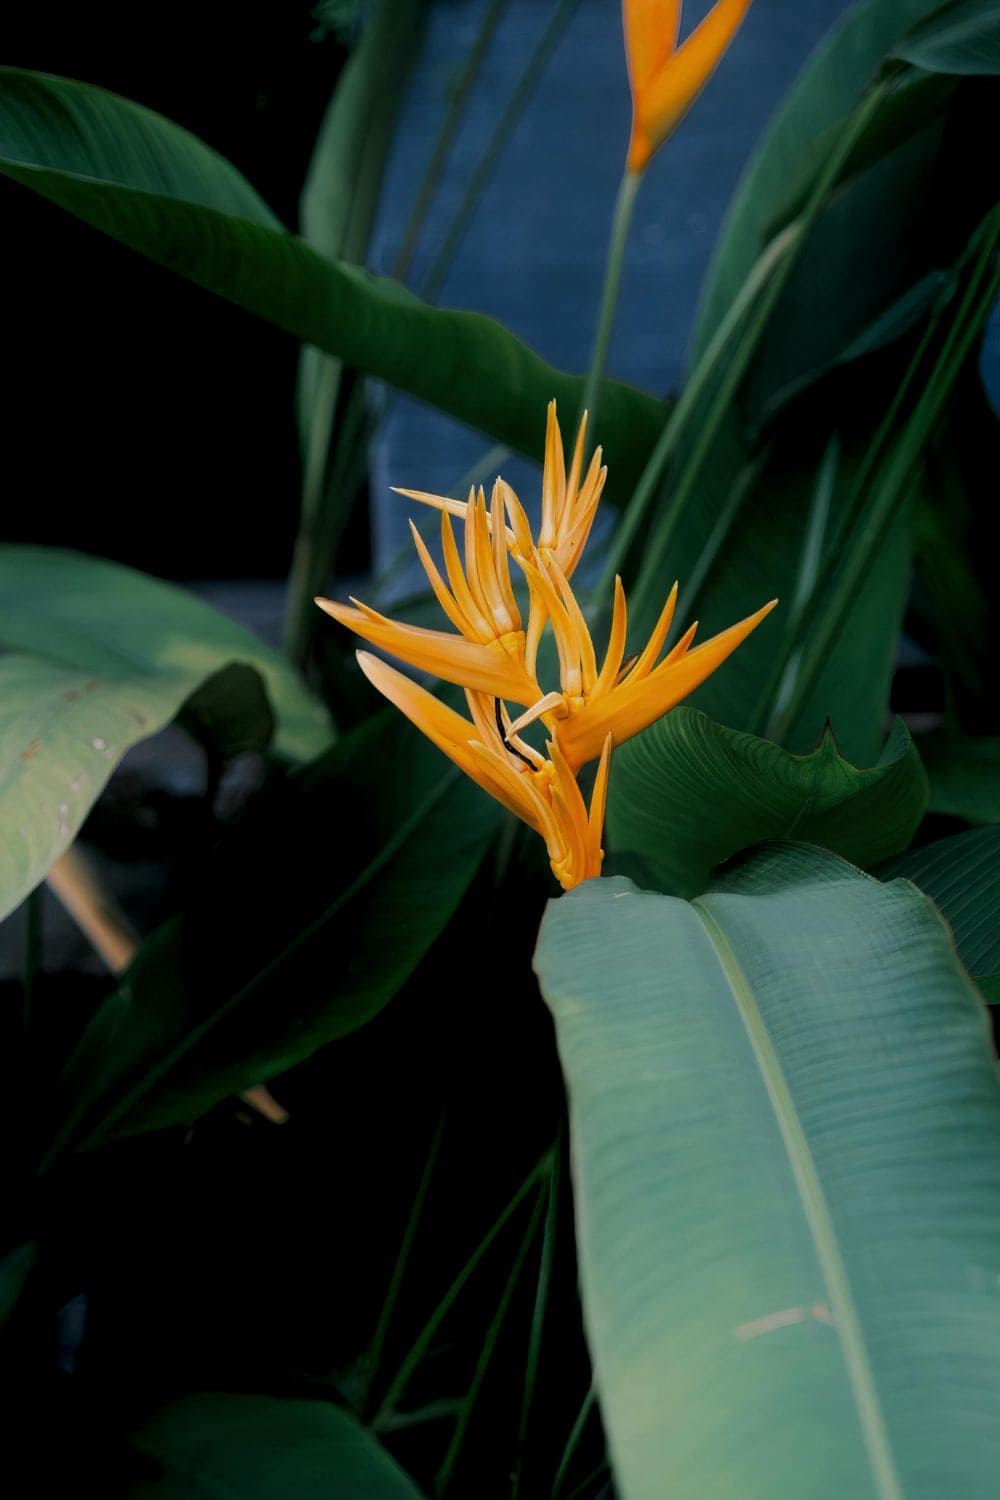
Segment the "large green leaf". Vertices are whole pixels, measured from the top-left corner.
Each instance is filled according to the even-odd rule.
[[[188,703],[196,719],[231,751],[233,731],[260,741],[263,680],[277,723],[276,748],[299,760],[318,753],[331,740],[326,716],[285,661],[246,630],[183,590],[106,561],[53,549],[9,545],[0,549],[0,650],[11,653],[0,658],[0,916],[7,915],[40,880],[70,842],[126,749],[165,726]]]
[[[443,761],[439,751],[391,711],[370,719],[311,767],[293,777],[239,828],[201,872],[200,884],[184,913],[153,934],[86,1030],[60,1084],[56,1151],[80,1139],[95,1140],[191,1120],[224,1097],[273,1075],[365,1023],[390,1000],[447,924],[488,849],[501,813],[496,802]]]
[[[410,1500],[420,1500],[417,1488],[366,1429],[351,1414],[327,1402],[240,1393],[209,1392],[186,1396],[157,1410],[130,1434],[129,1445],[139,1461],[127,1492],[131,1500],[263,1500]]]
[[[1000,1156],[1000,1087],[982,1005],[954,956],[946,927],[926,899],[906,881],[881,884],[831,855],[797,845],[774,845],[748,860],[693,903],[641,891],[624,879],[593,880],[548,906],[535,963],[555,1024],[569,1096],[584,1311],[620,1500],[702,1500],[707,1497],[911,1500],[993,1495],[1000,1458]]]
[[[1000,1001],[1000,827],[990,827],[956,835],[913,850],[886,865],[878,872],[883,879],[904,877],[912,881],[933,900],[948,921],[962,962],[991,1002]]]
[[[903,722],[899,719],[876,766],[860,771],[839,755],[833,734],[827,729],[818,748],[809,755],[795,755],[766,740],[722,727],[703,713],[680,706],[615,753],[608,805],[608,843],[613,853],[634,852],[643,858],[661,890],[688,898],[704,890],[716,865],[755,842],[791,837],[826,847],[866,868],[908,846],[926,809],[927,783],[920,759]]]
[[[732,204],[704,287],[693,348],[695,355],[705,346],[766,244],[788,195],[789,185],[800,180],[803,166],[821,135],[847,116],[880,68],[885,57],[914,24],[944,8],[941,0],[867,0],[851,8],[813,55],[786,96],[755,151]]]
[[[285,232],[255,193],[224,160],[176,125],[126,100],[86,84],[13,69],[0,70],[0,170],[120,241],[358,369],[380,378],[527,453],[542,456],[545,402],[558,397],[566,413],[577,409],[583,380],[557,371],[493,320],[479,314],[430,308],[398,284],[322,256],[302,240]],[[664,409],[654,398],[611,380],[602,391],[602,437],[620,494],[628,491],[656,437]]]
[[[1000,4],[995,0],[958,0],[913,28],[896,47],[893,55],[925,70],[970,75],[1000,73]]]
[[[342,70],[317,136],[300,203],[301,234],[308,244],[327,259],[364,264],[394,130],[411,69],[419,56],[427,7],[424,0],[382,0]],[[363,385],[355,385],[345,403],[343,362],[308,344],[301,352],[296,390],[296,410],[302,458],[301,516],[289,584],[285,643],[291,660],[302,661],[317,620],[312,600],[335,567],[336,548],[353,507],[364,488],[368,426]]]

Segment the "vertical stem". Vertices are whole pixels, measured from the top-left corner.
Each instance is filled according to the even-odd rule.
[[[443,1138],[445,1118],[442,1114],[431,1143],[384,1301],[380,1313],[369,1355],[365,1394],[361,1407],[362,1415],[369,1410],[372,1392],[377,1377],[386,1336],[412,1248]]]
[[[637,193],[643,177],[642,171],[626,169],[620,184],[614,210],[597,330],[579,415],[585,410],[589,412],[591,433],[596,431],[599,392],[603,377],[616,309],[626,245]]]
[[[424,219],[438,185],[459,121],[508,0],[491,0],[490,4],[467,59],[416,194],[391,273],[396,279],[405,280],[414,254]]]
[[[419,293],[425,300],[434,301],[440,290],[455,252],[473,218],[476,207],[527,101],[580,0],[559,0],[501,114],[463,193],[462,197],[440,241],[440,246],[431,265],[418,288]]]

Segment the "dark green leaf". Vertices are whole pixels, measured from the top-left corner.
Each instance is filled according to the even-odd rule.
[[[878,872],[883,879],[908,878],[931,898],[950,924],[958,953],[969,972],[983,988],[983,981],[1000,974],[1000,827],[990,827],[953,836],[912,851],[891,862]]]
[[[1000,73],[1000,4],[995,0],[958,0],[914,27],[895,48],[893,55],[925,70],[953,74],[979,75]]]
[[[256,669],[242,663],[231,663],[208,680],[186,701],[179,720],[191,734],[210,747],[214,755],[226,761],[245,751],[265,749],[273,737],[275,722],[262,679]]]
[[[704,288],[694,344],[695,357],[702,350],[765,246],[774,222],[780,217],[791,183],[798,181],[804,164],[820,135],[848,115],[865,89],[876,77],[886,56],[912,25],[942,9],[941,0],[868,0],[850,8],[811,58],[788,93],[756,149],[733,202]]]
[[[556,396],[567,414],[577,409],[583,380],[555,370],[492,319],[472,313],[431,308],[396,283],[324,258],[303,241],[283,231],[264,204],[228,163],[176,125],[123,99],[88,85],[13,69],[0,70],[0,170],[122,242],[360,370],[380,378],[527,453],[542,456],[546,401]],[[664,409],[656,399],[616,382],[607,382],[601,396],[602,440],[614,465],[617,492],[627,493],[657,435]]]
[[[920,746],[930,784],[930,811],[960,817],[971,823],[1000,823],[1000,738],[953,737],[942,734],[921,737]]]
[[[379,714],[267,799],[202,871],[202,886],[186,911],[146,941],[118,989],[94,1016],[61,1081],[57,1146],[190,1121],[219,1100],[293,1065],[323,1045],[363,1025],[390,1000],[447,924],[472,879],[498,826],[499,808],[482,790],[447,765],[438,750],[395,714]]]
[[[130,1434],[134,1475],[128,1489],[130,1500],[261,1500],[410,1500],[420,1500],[416,1486],[353,1415],[326,1402],[240,1393],[210,1392],[187,1396],[159,1409]]]
[[[888,1500],[991,1495],[1000,1458],[996,1396],[1000,1383],[1000,1157],[1000,1089],[984,1011],[932,906],[904,880],[882,885],[832,855],[794,845],[773,845],[745,861],[693,903],[639,891],[624,879],[591,880],[548,906],[536,955],[537,972],[554,1018],[569,1097],[583,1304],[595,1375],[620,1500],[703,1500],[708,1497]]]
[[[812,755],[794,755],[765,740],[720,726],[700,711],[679,707],[615,753],[608,805],[608,842],[613,851],[639,854],[664,891],[689,898],[705,889],[713,869],[727,858],[754,843],[777,838],[793,838],[827,847],[865,868],[908,846],[926,808],[927,786],[920,759],[902,722],[897,720],[884,752],[871,770],[859,770],[840,757],[833,734],[828,730]]]

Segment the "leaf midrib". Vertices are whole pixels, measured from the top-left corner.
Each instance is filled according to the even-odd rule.
[[[700,897],[690,903],[701,922],[731,992],[766,1089],[786,1151],[823,1278],[834,1327],[838,1335],[858,1417],[872,1469],[873,1481],[879,1500],[903,1500],[903,1492],[848,1275],[815,1161],[781,1065],[746,975],[720,924]]]

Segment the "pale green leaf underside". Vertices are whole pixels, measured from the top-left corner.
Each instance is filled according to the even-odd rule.
[[[833,856],[804,846],[773,845],[748,860],[694,903],[644,892],[622,879],[591,881],[548,907],[535,962],[554,1017],[570,1099],[581,1272],[586,1321],[621,1500],[805,1497],[989,1496],[1000,1460],[1000,1094],[982,1006],[957,963],[945,926],[921,894],[905,882],[881,885]]]
[[[0,701],[0,918],[12,910],[39,881],[73,838],[125,751],[172,720],[196,689],[232,662],[242,662],[260,674],[277,721],[276,749],[294,759],[309,759],[330,743],[331,733],[324,714],[286,661],[246,630],[180,588],[99,559],[53,549],[9,545],[0,549],[0,653]]]

